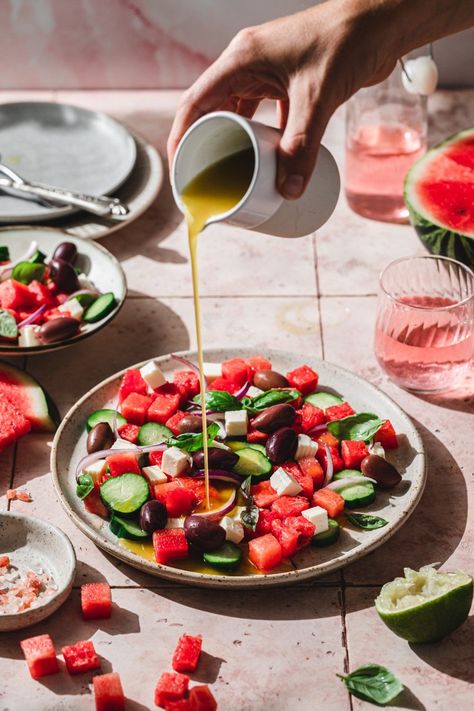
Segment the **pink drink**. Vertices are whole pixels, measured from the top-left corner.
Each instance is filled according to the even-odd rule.
[[[403,185],[406,174],[412,165],[427,150],[424,138],[419,131],[406,125],[395,123],[383,125],[362,125],[357,128],[353,136],[348,138],[346,148],[346,173],[345,180],[347,200],[351,208],[361,215],[374,219],[393,222],[405,222],[409,216],[403,200]]]

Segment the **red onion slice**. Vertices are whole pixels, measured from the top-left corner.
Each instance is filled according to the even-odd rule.
[[[322,423],[317,425],[316,425],[309,430],[309,431],[305,433],[309,436],[316,434],[321,431],[322,431],[327,428],[327,424],[326,423]]]
[[[325,478],[324,480],[323,487],[326,487],[332,480],[334,472],[334,468],[332,456],[330,449],[327,443],[323,443],[326,454],[327,463],[326,470]]]
[[[47,308],[45,303],[29,316],[16,325],[19,329],[23,327],[34,323],[37,319]]]
[[[234,392],[234,397],[235,397],[240,400],[245,396],[251,386],[251,385],[250,381],[246,381],[242,387],[235,393]]]
[[[144,446],[136,446],[128,448],[118,449],[110,448],[92,453],[82,458],[76,466],[75,475],[76,480],[78,479],[84,469],[100,459],[104,458],[111,454],[120,454],[131,453],[138,454],[149,453],[157,451],[164,451],[168,448],[164,442],[159,444]]]
[[[361,483],[370,482],[376,484],[376,480],[363,475],[359,476],[355,476],[347,477],[333,481],[326,486],[326,488],[336,491],[339,491]]]
[[[227,501],[221,506],[215,509],[209,511],[199,512],[193,512],[193,515],[197,515],[208,518],[222,518],[226,514],[232,510],[235,506],[237,499],[238,493],[237,489],[232,492]]]
[[[242,477],[232,472],[226,470],[214,469],[209,469],[209,476],[210,480],[220,481],[232,483],[240,486],[242,482]],[[195,474],[193,478],[200,479],[204,478],[205,475],[204,470],[198,470],[197,474]]]

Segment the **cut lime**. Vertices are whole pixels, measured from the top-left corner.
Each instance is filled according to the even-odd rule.
[[[473,596],[473,578],[462,571],[453,573],[437,572],[432,565],[426,565],[415,571],[408,568],[404,569],[405,577],[399,577],[385,584],[375,602],[378,614],[388,627],[397,635],[410,642],[419,643],[436,642],[448,635],[463,623],[468,616]]]

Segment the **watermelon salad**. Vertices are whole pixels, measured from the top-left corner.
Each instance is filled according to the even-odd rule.
[[[11,261],[8,247],[0,245],[0,342],[31,348],[63,341],[78,335],[88,325],[102,320],[116,307],[117,301],[113,292],[101,293],[76,264],[80,257],[74,242],[61,242],[56,248],[50,259],[39,250],[36,242],[32,242],[26,254],[17,260]]]
[[[397,435],[390,421],[372,413],[356,412],[343,397],[318,387],[318,374],[305,364],[284,375],[275,371],[266,357],[258,356],[245,360],[239,358],[205,365],[209,476],[209,502],[206,498],[200,389],[197,367],[180,356],[172,356],[187,367],[176,371],[169,382],[155,361],[125,372],[118,390],[118,407],[92,411],[87,421],[87,453],[76,466],[77,492],[88,512],[108,520],[111,532],[121,540],[151,546],[157,564],[185,565],[187,559],[201,562],[205,569],[223,573],[244,571],[269,572],[288,562],[305,546],[327,546],[337,541],[342,523],[370,529],[386,525],[385,519],[355,511],[374,502],[378,490],[395,488],[402,478],[385,456],[385,451],[398,447]]]

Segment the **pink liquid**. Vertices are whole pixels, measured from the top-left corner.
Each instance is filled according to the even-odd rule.
[[[403,185],[406,174],[411,166],[426,151],[426,143],[418,131],[402,124],[374,125],[360,126],[353,138],[349,140],[346,149],[346,197],[351,208],[359,214],[374,219],[393,222],[407,222],[408,213],[403,200]]]
[[[459,314],[455,310],[443,311],[434,311],[428,310],[456,304],[452,299],[440,297],[412,296],[403,299],[403,303],[413,306],[424,306],[427,310],[415,309],[410,310],[395,304],[380,312],[377,319],[375,337],[375,353],[379,363],[392,380],[406,388],[421,391],[437,391],[452,388],[465,371],[474,354],[474,334],[471,321],[465,318],[465,309],[459,306]]]

